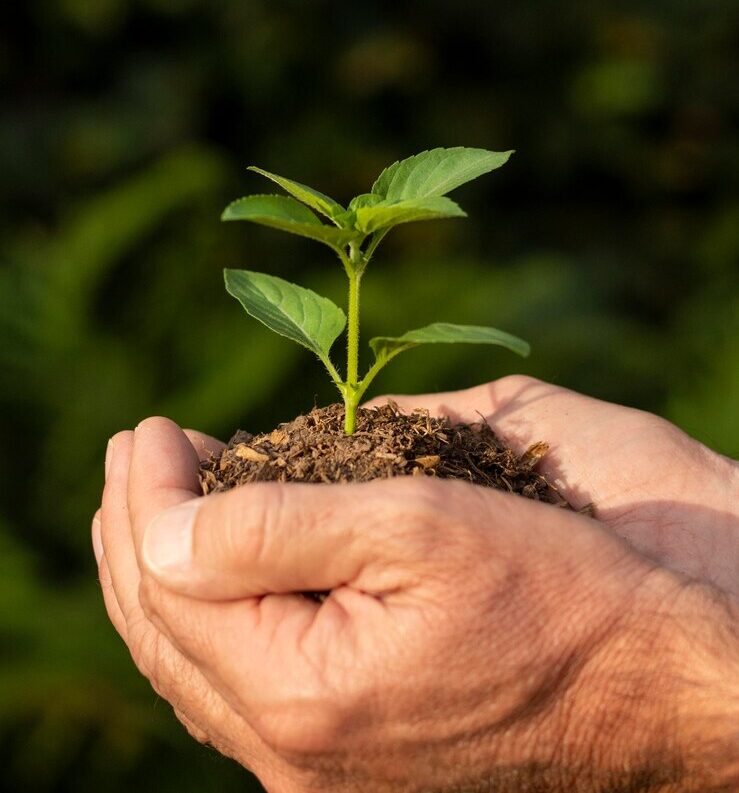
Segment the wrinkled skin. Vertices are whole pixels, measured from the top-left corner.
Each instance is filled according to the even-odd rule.
[[[731,791],[739,789],[739,527],[739,475],[735,464],[705,449],[660,418],[590,399],[528,378],[513,377],[463,392],[394,399],[405,409],[422,406],[455,419],[478,421],[480,412],[516,449],[544,439],[553,447],[543,467],[576,506],[595,503],[597,520],[464,483],[412,477],[353,485],[256,484],[198,499],[197,462],[219,442],[156,417],[111,440],[102,505],[93,522],[93,538],[107,611],[139,668],[197,740],[208,742],[256,773],[270,793],[435,791]],[[331,590],[322,604],[297,593]]]

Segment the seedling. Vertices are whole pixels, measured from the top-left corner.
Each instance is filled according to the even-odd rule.
[[[225,269],[225,289],[241,303],[246,312],[274,331],[312,350],[325,366],[345,403],[345,432],[350,436],[355,430],[357,408],[365,392],[381,369],[399,353],[425,343],[483,343],[503,346],[520,355],[528,356],[529,346],[525,341],[495,328],[444,323],[434,323],[396,337],[374,337],[369,343],[376,359],[363,378],[359,379],[360,286],[368,264],[383,238],[393,226],[412,221],[465,217],[466,213],[445,195],[459,186],[505,164],[512,152],[495,152],[471,148],[436,148],[396,162],[381,172],[370,192],[355,196],[344,209],[337,201],[307,186],[253,166],[249,168],[276,183],[290,195],[253,195],[234,201],[223,211],[222,220],[246,220],[323,242],[337,254],[349,281],[347,314],[326,297],[277,277],[245,270]],[[345,380],[330,359],[330,348],[346,327],[347,331],[347,359]],[[323,223],[316,213],[329,220]]]

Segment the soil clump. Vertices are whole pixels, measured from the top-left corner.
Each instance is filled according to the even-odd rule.
[[[379,407],[358,410],[356,432],[350,437],[343,432],[344,406],[338,404],[316,409],[289,422],[266,434],[255,435],[242,431],[236,433],[222,452],[201,463],[201,483],[204,494],[226,491],[241,484],[263,481],[284,481],[322,483],[360,482],[397,476],[428,476],[459,480],[520,494],[528,498],[567,507],[567,502],[536,468],[548,448],[546,443],[536,443],[519,456],[501,441],[486,422],[453,425],[448,419],[432,417],[427,411],[418,410],[408,414],[401,413],[393,402]]]

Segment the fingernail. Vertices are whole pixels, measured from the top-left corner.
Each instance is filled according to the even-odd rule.
[[[142,545],[142,553],[144,562],[153,573],[187,572],[192,562],[192,542],[194,521],[200,505],[200,499],[194,499],[166,510],[156,517],[146,528]]]
[[[92,527],[92,542],[95,558],[99,566],[103,553],[101,534],[101,523],[100,519],[97,515],[93,518]]]
[[[106,450],[104,468],[106,481],[107,481],[108,473],[109,471],[114,449],[113,439],[111,438],[108,442]]]

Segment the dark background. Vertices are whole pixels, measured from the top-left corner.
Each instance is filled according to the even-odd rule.
[[[155,412],[224,437],[236,427],[262,430],[335,397],[321,367],[304,351],[247,318],[222,288],[221,267],[243,267],[280,274],[343,302],[343,272],[328,250],[312,242],[243,224],[220,225],[219,212],[233,197],[272,188],[244,168],[251,162],[315,186],[343,201],[368,189],[383,165],[428,147],[460,145],[518,150],[507,166],[453,194],[471,216],[468,220],[408,225],[386,240],[365,281],[364,331],[387,334],[439,320],[496,325],[531,340],[534,352],[527,362],[496,348],[432,348],[407,354],[381,375],[374,393],[461,388],[516,371],[659,413],[725,454],[739,454],[739,216],[737,143],[739,4],[726,0],[600,3],[577,0],[353,2],[256,0],[38,0],[3,4],[0,49],[0,434],[0,765],[5,789],[19,791],[228,793],[248,789],[243,771],[191,741],[137,673],[104,615],[89,546],[89,520],[99,501],[104,447],[109,435]]]

